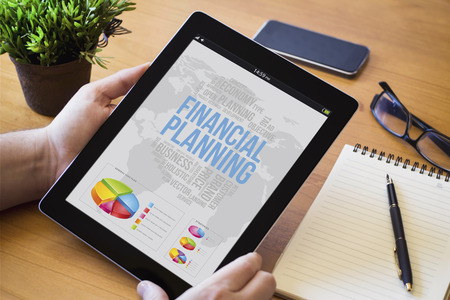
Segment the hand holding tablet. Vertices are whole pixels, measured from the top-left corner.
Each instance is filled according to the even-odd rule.
[[[52,156],[57,158],[59,165],[57,166],[54,181],[58,178],[73,159],[83,148],[93,135],[109,116],[115,107],[110,101],[126,94],[142,75],[150,64],[146,63],[132,68],[122,70],[106,78],[94,82],[80,89],[67,106],[52,122],[47,128],[47,134],[51,143],[50,148],[54,150]],[[67,145],[63,149],[59,145]]]
[[[218,271],[209,278],[198,285],[190,289],[178,298],[179,300],[198,299],[271,299],[274,292],[276,284],[273,276],[269,273],[260,270],[262,262],[260,256],[255,253],[250,253],[235,260]],[[143,281],[137,286],[138,293],[144,300],[153,299],[168,299],[166,293],[158,286],[148,281]]]
[[[0,211],[16,205],[41,198],[48,190],[109,116],[115,106],[111,104],[112,100],[124,95],[136,82],[148,67],[149,63],[142,65],[120,71],[106,78],[90,83],[78,91],[72,98],[70,102],[64,109],[52,122],[49,126],[37,129],[6,133],[0,136],[0,145],[2,157],[0,161],[1,179],[1,190]],[[29,180],[30,173],[35,180]],[[32,143],[35,147],[29,147]]]
[[[40,203],[40,210],[140,280],[148,279],[162,287],[172,299],[210,277],[214,272],[238,257],[255,249],[357,108],[355,100],[240,34],[202,13],[194,13],[174,37]]]

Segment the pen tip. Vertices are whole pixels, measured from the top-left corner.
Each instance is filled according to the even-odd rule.
[[[393,181],[390,177],[388,173],[386,176],[387,184],[392,184],[393,182]]]
[[[407,292],[411,292],[412,290],[412,284],[410,283],[406,283],[405,287],[406,287]]]

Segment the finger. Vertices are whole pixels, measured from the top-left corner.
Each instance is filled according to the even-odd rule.
[[[260,269],[262,264],[262,259],[260,255],[256,253],[250,253],[246,255],[241,257],[240,257],[234,261],[229,264],[225,266],[214,274],[211,278],[208,284],[212,284],[216,282],[223,284],[231,291],[238,291],[244,287],[255,275]]]
[[[239,297],[236,298],[240,299],[271,299],[275,291],[276,287],[276,282],[272,274],[264,271],[259,271],[247,284],[242,290],[238,292]]]
[[[144,280],[139,283],[137,287],[137,291],[140,297],[144,300],[167,300],[169,299],[167,295],[162,288],[155,284],[149,281]]]
[[[147,69],[150,63],[146,63],[132,68],[122,70],[112,75],[100,80],[94,82],[88,87],[93,90],[94,95],[101,95],[94,100],[100,101],[105,104],[109,104],[110,101],[118,97],[125,95],[130,89],[144,73]]]

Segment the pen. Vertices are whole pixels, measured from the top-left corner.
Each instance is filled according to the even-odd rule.
[[[387,178],[387,188],[389,203],[391,219],[395,238],[394,255],[396,261],[398,272],[399,280],[400,278],[403,282],[407,291],[410,292],[412,291],[412,274],[410,261],[404,231],[402,219],[400,211],[398,204],[394,186],[393,181],[387,173],[386,180]]]

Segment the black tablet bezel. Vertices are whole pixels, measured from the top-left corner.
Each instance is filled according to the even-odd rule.
[[[62,226],[137,278],[150,280],[161,286],[171,298],[179,295],[191,286],[188,283],[172,273],[66,201],[69,194],[153,89],[193,39],[199,34],[212,41],[223,48],[281,81],[295,90],[323,105],[332,111],[322,127],[281,182],[222,262],[219,268],[236,258],[255,249],[270,229],[287,205],[357,109],[358,105],[354,99],[246,37],[233,30],[202,12],[195,12],[183,25],[141,78],[129,92],[123,101],[40,202],[40,210]]]

